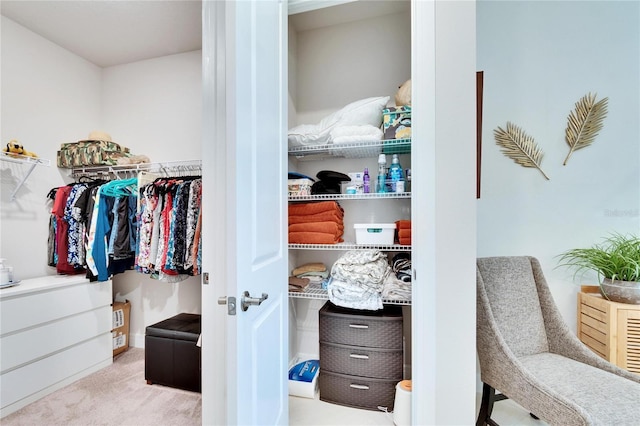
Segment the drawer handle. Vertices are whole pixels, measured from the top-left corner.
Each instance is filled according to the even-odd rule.
[[[358,324],[349,324],[350,329],[351,328],[362,329],[368,329],[369,327],[368,325]]]
[[[350,384],[350,387],[356,389],[365,390],[369,390],[369,386],[363,385],[354,384]]]
[[[356,354],[350,354],[351,359],[352,358],[361,359],[369,359],[369,357],[368,355]]]

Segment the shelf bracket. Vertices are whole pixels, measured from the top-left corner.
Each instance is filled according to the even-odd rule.
[[[31,163],[29,168],[28,170],[11,194],[10,199],[11,201],[15,201],[17,193],[22,186],[30,175],[34,169],[36,167],[37,163]]]

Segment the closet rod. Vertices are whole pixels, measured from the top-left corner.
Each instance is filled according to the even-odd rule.
[[[75,167],[71,169],[70,176],[75,179],[85,176],[95,178],[99,177],[116,178],[126,178],[135,176],[139,172],[143,171],[153,173],[165,177],[201,174],[201,160],[192,160],[188,161],[178,161],[151,163],[146,163],[126,165],[84,166]]]

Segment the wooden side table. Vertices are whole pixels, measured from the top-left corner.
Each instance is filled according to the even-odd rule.
[[[577,334],[581,341],[602,358],[631,372],[640,374],[640,305],[629,304],[613,302],[606,299],[600,294],[599,286],[582,286],[581,291],[578,295],[577,326]]]

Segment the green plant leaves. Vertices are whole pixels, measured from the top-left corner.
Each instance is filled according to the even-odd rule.
[[[591,270],[597,272],[601,276],[614,280],[629,281],[635,282],[640,281],[640,238],[632,235],[624,235],[615,233],[604,239],[603,244],[597,244],[589,248],[580,248],[568,250],[559,256],[559,266],[567,266],[576,268],[576,273],[586,270]]]

